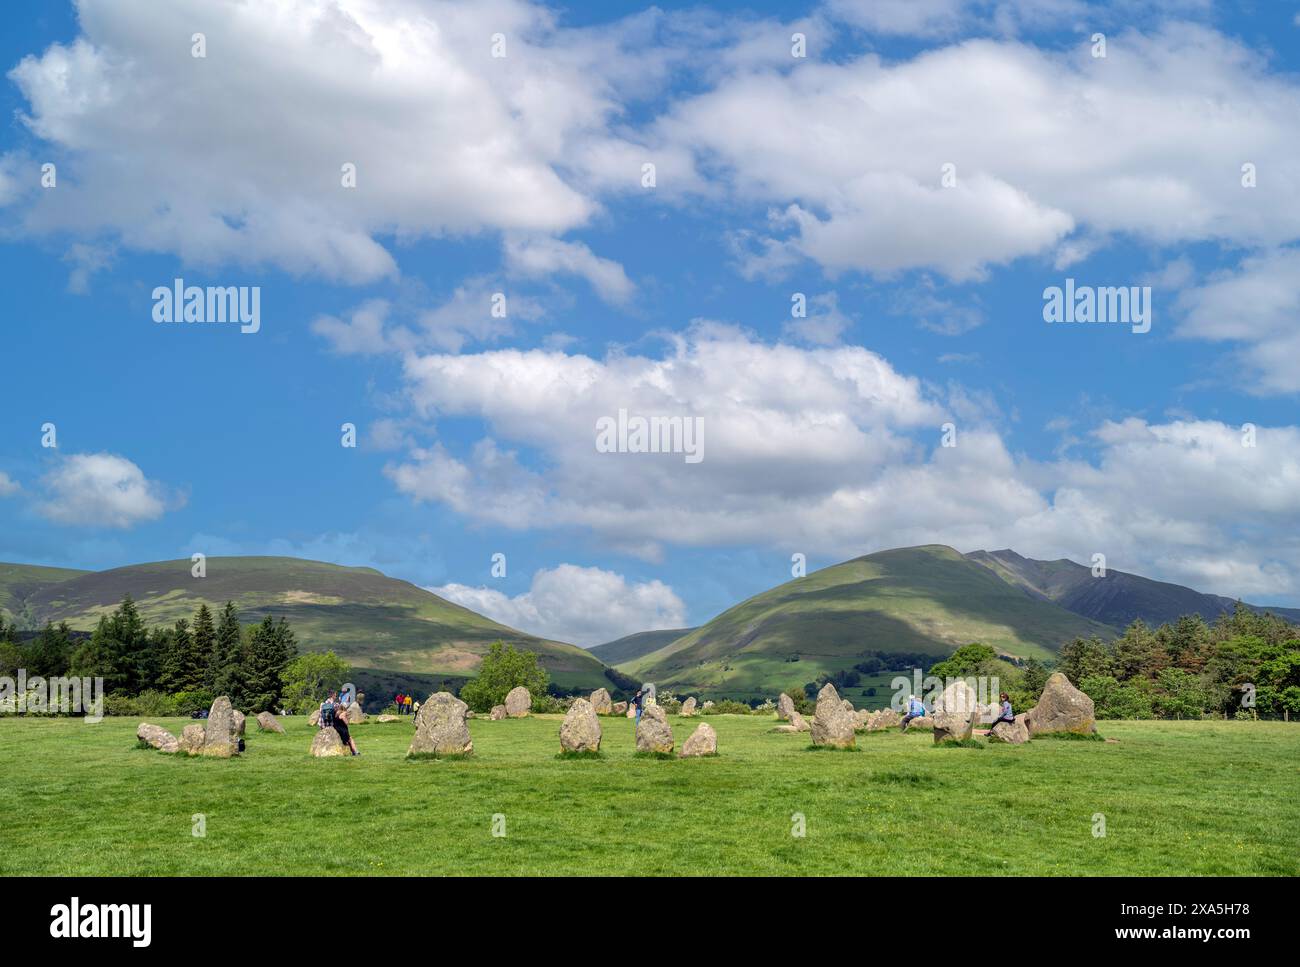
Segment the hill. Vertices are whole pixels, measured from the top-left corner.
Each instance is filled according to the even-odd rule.
[[[565,687],[593,688],[608,684],[602,663],[581,647],[532,636],[500,624],[405,581],[393,579],[374,569],[279,557],[208,558],[206,578],[193,578],[189,560],[150,563],[97,572],[70,572],[66,580],[55,581],[47,574],[21,596],[31,625],[65,621],[74,629],[89,630],[129,592],[150,625],[191,617],[201,601],[215,610],[229,600],[236,604],[242,622],[255,623],[268,614],[290,620],[302,651],[333,650],[355,667],[461,678],[472,676],[490,643],[498,639],[536,652],[554,682]],[[9,584],[28,588],[20,573]]]
[[[0,615],[24,628],[35,627],[36,620],[29,604],[30,598],[43,589],[91,572],[42,566],[0,563]]]
[[[626,673],[673,688],[737,695],[769,695],[777,688],[813,680],[820,674],[851,668],[871,652],[946,656],[961,645],[980,640],[1011,656],[1047,658],[1076,635],[1114,637],[1114,627],[1080,616],[1040,596],[1030,595],[986,567],[945,546],[931,545],[880,552],[829,567],[752,597],[657,651],[619,666]]]
[[[655,630],[631,634],[590,648],[590,652],[606,664],[611,666],[630,661],[660,649],[679,638],[696,630],[692,628],[679,629]]]
[[[1213,622],[1219,615],[1232,612],[1236,604],[1233,598],[1199,592],[1183,586],[1157,581],[1127,572],[1108,570],[1105,578],[1094,578],[1090,568],[1068,560],[1040,561],[1026,558],[1013,551],[1007,549],[992,552],[978,551],[966,555],[968,559],[984,565],[1004,579],[1030,594],[1055,603],[1076,614],[1122,629],[1140,617],[1149,626],[1174,621],[1185,615],[1198,614],[1207,622]],[[1267,611],[1294,622],[1300,622],[1300,609],[1268,608],[1246,604],[1247,608],[1260,613]]]

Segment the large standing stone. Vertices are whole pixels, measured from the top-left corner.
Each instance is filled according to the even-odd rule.
[[[589,703],[592,707],[595,713],[599,715],[608,715],[613,714],[613,706],[612,699],[608,690],[602,687],[592,692],[589,699]]]
[[[854,716],[844,708],[844,704],[833,685],[828,682],[818,694],[815,717],[810,728],[813,745],[840,748],[850,748],[855,746],[854,723]]]
[[[437,756],[456,755],[466,755],[472,753],[473,747],[466,721],[467,704],[447,692],[440,692],[433,695],[422,705],[417,719],[415,735],[408,751],[408,755],[425,754]]]
[[[611,710],[611,714],[617,716],[624,716],[628,711],[629,703],[625,701],[621,701],[613,704]]]
[[[697,704],[697,700],[693,697],[689,697],[682,702],[679,715],[686,717],[691,717],[696,714]]]
[[[1087,695],[1072,685],[1063,673],[1057,672],[1049,677],[1037,705],[1026,713],[1026,725],[1031,736],[1042,734],[1062,732],[1088,734],[1096,732],[1094,703]]]
[[[236,709],[232,709],[232,714],[234,722],[235,736],[245,736],[246,717],[244,713]]]
[[[975,690],[964,680],[957,680],[948,686],[935,702],[931,717],[934,724],[934,740],[936,744],[948,739],[961,740],[968,739],[972,736],[974,721],[978,714]]]
[[[268,711],[264,711],[257,714],[256,721],[259,730],[284,734],[285,730],[275,717]]]
[[[577,752],[598,752],[600,748],[602,729],[594,707],[588,700],[577,698],[567,712],[561,726],[559,734],[561,746],[564,751]]]
[[[236,711],[232,708],[229,698],[225,696],[218,696],[212,704],[204,728],[205,736],[201,751],[204,756],[228,758],[239,755]]]
[[[180,750],[180,744],[178,739],[168,731],[158,726],[142,722],[137,729],[137,737],[146,742],[154,748],[167,753],[174,753]]]
[[[205,730],[201,724],[193,723],[185,726],[178,741],[180,750],[192,756],[201,754],[205,739]]]
[[[644,708],[640,721],[636,727],[636,749],[643,752],[670,753],[674,750],[675,742],[666,714],[660,705],[651,705]]]
[[[707,723],[702,722],[683,745],[681,757],[688,757],[714,755],[717,753],[717,735],[713,727]]]
[[[1025,722],[1025,714],[1021,713],[1015,716],[1014,724],[1004,721],[997,722],[990,731],[990,736],[1013,745],[1022,744],[1030,739],[1030,735]]]
[[[313,739],[311,749],[311,755],[315,757],[326,757],[350,755],[350,748],[344,745],[338,733],[332,726],[318,729]]]
[[[525,686],[517,686],[507,693],[505,700],[505,705],[508,716],[515,718],[527,716],[531,708],[532,698],[531,694]]]
[[[777,714],[778,718],[786,721],[792,721],[792,715],[795,714],[795,707],[793,701],[790,696],[785,693],[781,693],[778,698],[777,703]]]
[[[492,707],[489,717],[490,721],[499,721],[505,719],[507,716],[506,707],[503,705],[497,705]]]

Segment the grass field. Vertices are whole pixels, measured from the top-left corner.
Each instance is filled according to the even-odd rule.
[[[354,727],[361,758],[314,760],[306,754],[314,731],[304,719],[286,719],[287,736],[249,731],[247,754],[236,760],[189,759],[136,748],[135,720],[0,719],[0,874],[217,874],[877,874],[1145,874],[1300,875],[1300,727],[1283,723],[1187,722],[1101,723],[1115,743],[1038,740],[1024,747],[934,748],[929,734],[878,733],[860,736],[858,752],[809,751],[808,736],[771,734],[771,718],[709,716],[720,737],[718,758],[671,761],[634,758],[630,721],[605,718],[604,752],[598,760],[558,760],[558,715],[521,720],[471,722],[476,755],[463,761],[405,761],[411,722]],[[679,746],[697,720],[672,719]],[[806,837],[791,836],[793,813],[806,817]],[[206,816],[206,837],[192,836],[192,815]],[[505,837],[492,836],[493,814],[505,815]],[[1105,814],[1106,836],[1093,837],[1095,813]],[[161,721],[178,734],[185,721]]]

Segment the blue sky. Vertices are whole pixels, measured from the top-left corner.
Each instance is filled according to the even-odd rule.
[[[0,422],[0,560],[95,568],[202,553],[283,553],[382,568],[527,630],[588,644],[633,631],[695,623],[789,576],[793,552],[814,568],[887,547],[932,541],[1107,564],[1263,603],[1300,605],[1300,478],[1296,312],[1300,304],[1300,7],[1292,3],[1086,3],[1081,0],[917,0],[913,3],[679,5],[294,1],[283,17],[253,16],[235,3],[86,2],[12,4],[3,41],[5,127],[0,144],[0,269],[5,287],[6,404]],[[260,286],[262,328],[154,323],[152,291],[179,276],[195,286]],[[1043,322],[1043,290],[1070,278],[1085,286],[1151,286],[1152,328]],[[593,423],[618,411],[702,420],[706,457],[595,451]],[[339,446],[343,422],[358,426],[358,447]],[[809,319],[791,318],[792,294],[808,298]],[[342,163],[357,164],[357,188],[340,186]],[[45,422],[56,424],[58,448],[40,446]],[[57,165],[57,186],[40,187],[44,163]],[[504,35],[506,57],[487,55],[492,34]],[[791,57],[792,34],[807,37],[807,57]],[[505,320],[489,313],[496,292],[507,296]],[[506,554],[506,577],[491,575],[492,554]],[[206,57],[192,57],[193,32],[205,33]],[[1093,57],[1093,33],[1106,34],[1106,57]],[[949,421],[958,445],[940,446]]]

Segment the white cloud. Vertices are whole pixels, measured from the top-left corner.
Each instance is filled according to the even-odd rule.
[[[635,287],[626,274],[623,266],[614,261],[598,257],[585,244],[549,238],[508,239],[505,246],[507,268],[526,278],[547,278],[557,274],[575,274],[585,279],[605,302],[619,304],[627,302],[634,293]]]
[[[1026,256],[1053,256],[1064,266],[1122,234],[1163,245],[1212,240],[1236,246],[1286,243],[1300,233],[1300,131],[1292,120],[1300,111],[1300,86],[1239,43],[1202,26],[1173,22],[1147,33],[1124,29],[1109,38],[1107,58],[1093,59],[1084,43],[1056,51],[1013,40],[968,40],[891,62],[871,53],[836,63],[805,63],[783,69],[739,67],[700,94],[672,105],[653,127],[663,142],[688,148],[733,201],[774,211],[766,235],[746,234],[747,271],[771,273],[810,258],[832,275],[851,270],[886,276],[906,269],[929,269],[955,280],[980,279],[989,268]],[[1262,173],[1258,189],[1242,189],[1239,171],[1248,160]],[[942,187],[945,164],[955,165],[955,186]]]
[[[802,318],[792,318],[783,324],[783,334],[792,339],[816,345],[830,346],[839,343],[845,331],[852,326],[852,319],[839,308],[838,293],[832,291],[814,296],[807,300],[806,316]]]
[[[4,472],[0,470],[0,498],[12,496],[18,493],[21,489],[20,484],[11,478]]]
[[[168,500],[161,485],[147,479],[139,467],[126,458],[108,453],[93,454],[73,454],[61,459],[58,465],[43,479],[43,499],[37,503],[37,511],[54,523],[112,528],[128,528],[142,522],[157,519],[165,512]]]
[[[472,355],[407,357],[406,374],[415,418],[466,417],[481,420],[485,434],[463,455],[443,444],[411,451],[386,469],[398,490],[416,500],[442,504],[471,520],[520,529],[571,529],[594,534],[612,548],[654,559],[664,546],[765,546],[843,558],[886,547],[943,541],[965,550],[1011,546],[1030,556],[1088,560],[1094,551],[1107,554],[1111,567],[1182,581],[1222,594],[1299,595],[1300,534],[1300,427],[1259,427],[1256,448],[1244,447],[1239,427],[1197,420],[1103,422],[1071,436],[1089,455],[1038,462],[1013,453],[998,430],[996,402],[956,387],[941,396],[861,347],[809,348],[764,344],[737,330],[703,324],[676,338],[663,357],[613,355],[603,360],[554,352],[503,350]],[[594,446],[594,421],[623,407],[631,413],[704,417],[705,460],[690,466],[677,454],[598,453]],[[940,425],[950,418],[958,425],[956,448],[940,447]]]
[[[1300,249],[1286,249],[1262,253],[1245,259],[1236,270],[1222,274],[1200,286],[1183,290],[1178,303],[1185,314],[1177,332],[1180,337],[1235,343],[1241,347],[1236,356],[1246,375],[1236,383],[1243,390],[1259,394],[1283,394],[1300,392],[1300,370],[1295,363],[1300,356]]]
[[[512,598],[495,589],[452,584],[427,588],[432,592],[511,627],[537,635],[590,647],[638,631],[679,628],[685,624],[685,605],[672,589],[658,580],[630,584],[622,575],[599,568],[562,564],[555,568],[536,571],[529,591]]]
[[[265,264],[353,283],[395,274],[397,263],[375,236],[406,238],[487,231],[561,232],[584,224],[600,204],[570,173],[598,155],[625,150],[607,128],[633,78],[654,86],[666,55],[652,44],[640,53],[624,50],[626,25],[582,31],[560,30],[547,8],[520,0],[388,0],[286,0],[272,8],[183,0],[78,0],[79,38],[24,58],[9,74],[31,106],[23,121],[61,156],[59,190],[39,193],[21,216],[29,233],[111,233],[130,249],[171,252],[194,264]],[[190,36],[200,28],[207,36],[207,57],[192,58]],[[356,164],[357,188],[341,187],[341,166]],[[507,58],[491,57],[491,36],[507,36]]]

